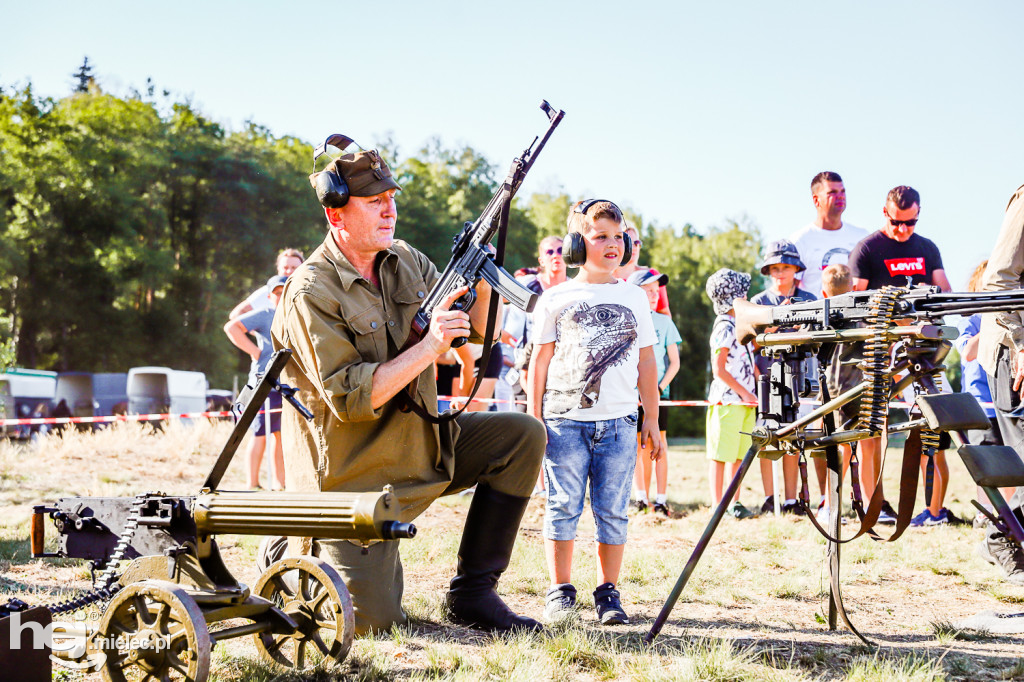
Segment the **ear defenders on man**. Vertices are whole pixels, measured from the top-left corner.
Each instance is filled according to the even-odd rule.
[[[586,261],[586,244],[582,234],[577,232],[569,232],[563,242],[563,249],[562,254],[564,263],[570,267],[581,267]],[[623,231],[624,238],[623,245],[623,254],[620,265],[626,265],[632,257],[633,242],[629,235]],[[583,201],[573,209],[573,212],[585,215],[592,206],[600,202],[615,203],[602,199],[588,199]]]
[[[346,205],[350,195],[348,185],[342,176],[337,172],[332,164],[322,171],[310,175],[310,179],[321,205],[327,208],[340,208]],[[318,158],[326,154],[328,145],[343,150],[352,144],[353,140],[345,135],[333,134],[314,150],[314,168]]]

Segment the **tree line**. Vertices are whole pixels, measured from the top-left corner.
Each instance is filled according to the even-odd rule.
[[[228,342],[221,329],[232,306],[273,274],[274,256],[282,247],[296,247],[308,255],[325,237],[325,221],[308,182],[313,145],[248,121],[239,131],[229,131],[188,101],[173,101],[148,82],[146,90],[121,96],[101,91],[84,63],[73,92],[62,98],[38,97],[30,85],[0,89],[0,364],[61,371],[125,371],[135,365],[162,365],[205,372],[214,386],[231,386],[232,376],[246,372],[249,361]],[[720,266],[752,272],[761,243],[757,228],[734,222],[705,231],[646,222],[641,213],[625,210],[644,240],[641,262],[668,274],[671,310],[682,337],[683,370],[673,384],[673,397],[701,398],[709,377],[707,339],[714,316],[704,290],[705,279]],[[449,148],[436,138],[407,158],[387,139],[378,144],[400,184],[398,235],[424,251],[440,268],[448,261],[452,238],[466,220],[475,219],[497,187],[503,170],[470,147]],[[559,190],[517,197],[511,217],[505,257],[507,270],[536,264],[536,245],[543,236],[565,233],[565,217],[575,198]],[[669,430],[674,435],[703,433],[703,410],[674,408]]]

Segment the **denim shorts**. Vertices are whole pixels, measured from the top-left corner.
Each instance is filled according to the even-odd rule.
[[[589,478],[591,505],[595,520],[597,542],[610,545],[621,545],[626,543],[627,512],[637,453],[636,426],[638,417],[635,413],[621,418],[589,422],[557,418],[545,420],[548,442],[543,464],[547,490],[546,512],[544,522],[544,535],[546,539],[562,541],[575,539],[577,526],[583,507]]]
[[[281,420],[282,396],[277,390],[271,390],[268,396],[271,410],[277,410],[270,414],[271,435],[281,431]],[[265,426],[265,413],[258,413],[250,425],[249,430],[254,436],[260,437],[266,435]],[[264,410],[267,404],[264,403]]]

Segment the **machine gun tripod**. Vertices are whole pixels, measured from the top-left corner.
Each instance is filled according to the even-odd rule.
[[[840,546],[866,533],[882,540],[874,530],[883,501],[878,485],[866,509],[861,506],[856,470],[851,467],[851,487],[862,528],[850,538],[841,538],[841,510],[843,471],[838,445],[881,435],[884,428],[889,432],[909,431],[903,462],[897,526],[887,541],[895,541],[909,524],[916,495],[920,453],[931,457],[938,445],[940,432],[948,432],[973,479],[985,492],[997,514],[972,501],[1007,537],[1024,547],[1024,529],[997,489],[1024,485],[1024,464],[1012,447],[968,445],[967,429],[988,429],[989,420],[973,395],[961,393],[939,394],[935,379],[958,329],[939,325],[944,314],[969,314],[1024,308],[1024,290],[990,294],[940,294],[932,288],[890,287],[819,301],[771,308],[736,299],[737,335],[742,344],[755,339],[772,361],[770,373],[758,383],[758,412],[765,424],[751,433],[752,443],[644,641],[651,644],[662,629],[756,456],[779,457],[786,451],[800,455],[803,478],[801,501],[808,507],[805,455],[825,456],[828,473],[829,520],[823,529],[811,513],[807,516],[827,540],[830,578],[829,627],[835,630],[838,616],[861,641],[871,644],[852,624],[844,608],[839,580]],[[857,344],[862,351],[863,380],[832,398],[824,379],[835,344]],[[802,373],[802,360],[813,354],[819,361],[823,403],[801,418],[799,414],[800,398],[808,395],[811,386]],[[885,427],[889,402],[914,383],[918,413],[907,424]],[[841,409],[859,402],[856,412],[840,419]],[[766,330],[798,324],[802,328],[789,332],[770,332]]]
[[[81,644],[57,655],[100,671],[106,680],[175,679],[204,682],[209,674],[211,645],[223,640],[252,635],[260,658],[283,673],[318,663],[335,664],[345,659],[352,642],[355,623],[350,595],[340,575],[330,564],[311,556],[286,558],[269,566],[251,588],[237,581],[224,564],[214,535],[218,534],[277,535],[373,541],[415,537],[416,527],[400,520],[401,505],[389,485],[377,493],[302,493],[219,490],[221,480],[248,427],[274,384],[297,409],[306,411],[277,379],[292,354],[284,350],[276,352],[256,386],[246,386],[234,408],[240,417],[198,495],[181,497],[149,492],[132,498],[75,497],[35,507],[32,526],[32,556],[88,559],[105,568],[98,588],[77,598],[47,607],[52,614],[67,613],[104,600],[108,602],[96,627],[61,630],[55,637],[77,639]],[[45,553],[45,518],[51,518],[59,534],[57,552]],[[121,559],[132,560],[123,572],[118,572]],[[248,621],[239,625],[225,625],[230,620]]]

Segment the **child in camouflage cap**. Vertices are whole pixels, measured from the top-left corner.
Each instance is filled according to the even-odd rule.
[[[751,350],[738,342],[736,335],[733,300],[747,297],[751,277],[723,267],[708,278],[706,285],[706,291],[713,304],[716,316],[710,339],[712,373],[714,377],[708,395],[709,406],[706,419],[706,445],[709,462],[709,478],[713,504],[717,505],[722,500],[725,465],[730,464],[729,476],[734,476],[746,451],[752,444],[749,435],[755,427],[756,408],[743,403],[756,403],[754,365]],[[739,490],[729,507],[729,513],[739,519],[751,517],[751,512],[739,502]]]

